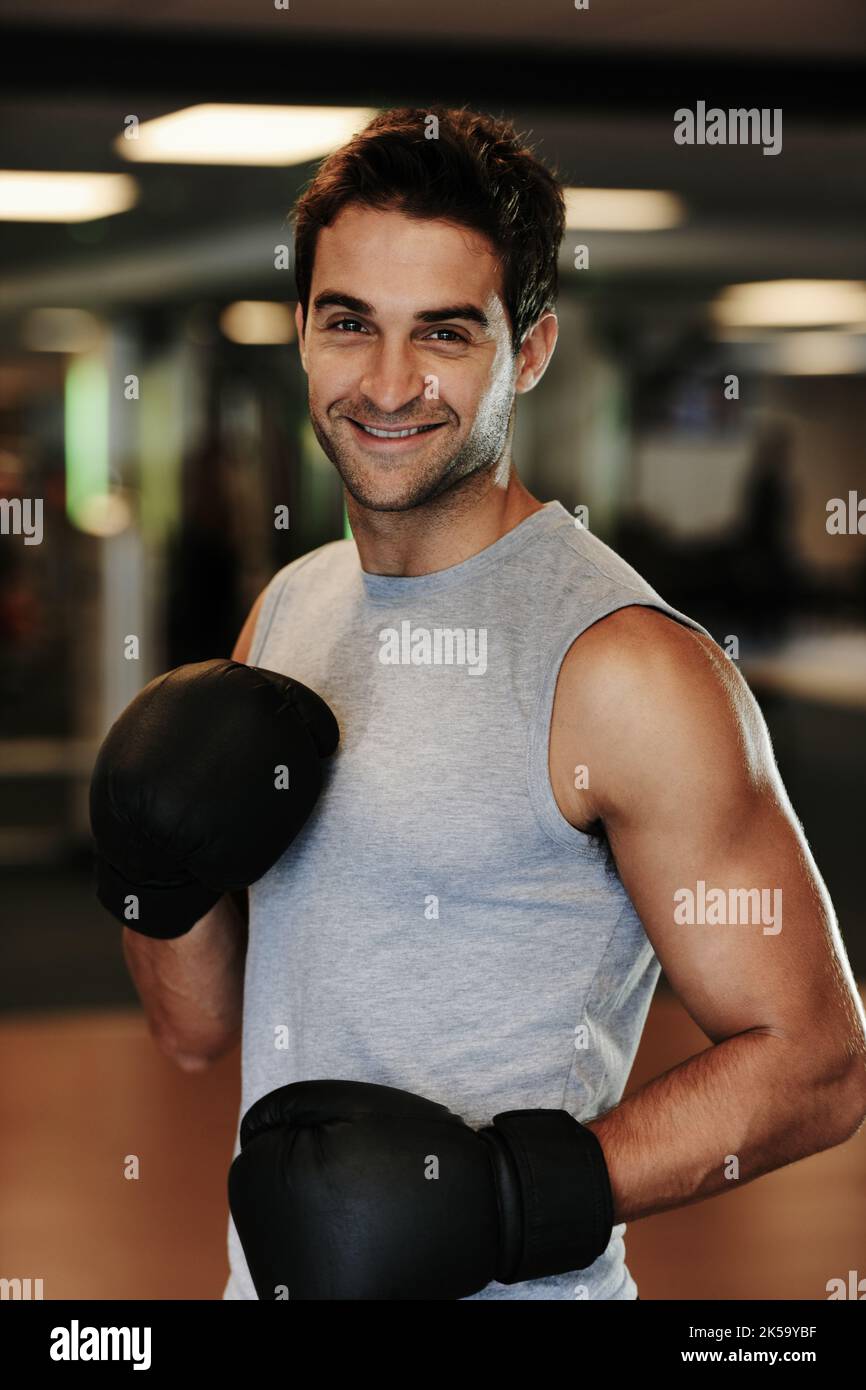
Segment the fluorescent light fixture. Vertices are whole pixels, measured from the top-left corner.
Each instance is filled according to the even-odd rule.
[[[569,230],[651,231],[668,229],[679,225],[685,218],[685,205],[680,198],[669,192],[653,190],[585,188],[570,187],[565,189],[566,225]]]
[[[729,285],[714,301],[711,311],[715,322],[725,327],[780,327],[823,326],[866,323],[866,284],[858,281],[800,280],[791,279]]]
[[[866,372],[866,338],[857,335],[828,331],[809,331],[782,334],[775,341],[775,371],[790,375],[831,375],[858,374]]]
[[[45,307],[32,310],[26,315],[22,324],[21,335],[24,346],[31,351],[63,353],[81,353],[97,348],[102,340],[103,330],[100,320],[93,314],[83,310],[71,308],[51,308]]]
[[[129,210],[138,200],[138,189],[134,178],[125,174],[79,173],[1,170],[0,175],[0,221],[78,223],[118,214]]]
[[[245,105],[212,103],[185,108],[139,124],[132,139],[130,132],[119,135],[112,144],[115,151],[130,161],[228,165],[288,166],[326,155],[364,127],[376,112],[371,108]]]
[[[225,337],[236,343],[250,345],[282,344],[291,342],[296,334],[293,313],[294,306],[283,303],[264,301],[237,301],[225,308],[220,316],[220,328]]]
[[[106,495],[109,489],[109,388],[107,371],[100,354],[94,353],[73,358],[66,371],[64,424],[65,438],[66,510],[71,523],[80,528],[92,498]]]

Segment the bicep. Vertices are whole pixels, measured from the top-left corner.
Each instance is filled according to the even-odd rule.
[[[750,1030],[761,1029],[796,1039],[820,1019],[828,1026],[843,1019],[845,1004],[840,978],[837,933],[830,901],[802,834],[790,812],[767,787],[721,790],[710,776],[705,785],[705,803],[684,800],[681,815],[654,815],[650,801],[642,824],[638,816],[609,834],[618,869],[670,984],[694,1020],[713,1042]]]
[[[674,991],[712,1042],[756,1028],[797,1039],[813,1033],[819,1020],[830,1053],[838,1052],[841,1030],[850,1042],[857,1028],[850,975],[828,895],[779,776],[763,716],[744,680],[715,644],[655,613],[622,620],[626,642],[609,666],[603,717],[587,716],[593,728],[601,814],[620,875]]]

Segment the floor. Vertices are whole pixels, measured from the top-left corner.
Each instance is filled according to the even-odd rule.
[[[238,1059],[236,1054],[202,1075],[183,1074],[155,1051],[138,1010],[120,1007],[64,1013],[9,1013],[0,1022],[0,1047],[6,1059],[0,1088],[0,1277],[42,1278],[45,1299],[219,1299],[225,1282],[226,1179],[239,1100]],[[633,1224],[627,1234],[628,1261],[644,1299],[825,1299],[828,1279],[866,1273],[866,1126],[852,1141],[709,1201]],[[669,993],[656,995],[629,1085],[632,1089],[707,1045],[704,1037]]]

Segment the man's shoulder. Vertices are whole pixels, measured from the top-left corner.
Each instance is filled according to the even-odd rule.
[[[328,569],[357,557],[357,548],[352,540],[340,539],[327,542],[308,551],[289,562],[276,571],[271,580],[269,585],[277,585],[282,581],[286,581],[311,570],[320,573],[323,569]]]
[[[572,644],[563,661],[557,689],[558,715],[572,724],[582,740],[632,758],[640,751],[645,762],[669,753],[674,745],[684,754],[686,744],[700,749],[716,737],[727,742],[732,731],[746,719],[752,722],[754,700],[737,668],[712,638],[661,609],[633,603],[612,612],[585,630]]]
[[[258,624],[264,612],[270,615],[290,585],[301,577],[310,579],[314,582],[321,580],[323,566],[330,571],[337,564],[351,562],[357,551],[353,541],[339,540],[326,543],[307,552],[278,569],[259,593],[248,615],[233,653],[234,660],[246,661]]]
[[[617,609],[594,622],[577,637],[569,649],[563,662],[563,673],[578,675],[581,681],[594,680],[603,683],[646,686],[653,677],[670,679],[706,668],[708,662],[714,666],[728,660],[712,638],[661,608],[642,603],[630,603]]]
[[[655,796],[661,781],[681,790],[713,768],[732,779],[766,762],[767,748],[757,704],[735,665],[711,638],[658,609],[632,605],[605,616],[574,641],[564,661],[557,691],[557,722],[595,771],[596,783],[592,801],[597,813],[604,814],[605,803],[640,797],[641,788]]]

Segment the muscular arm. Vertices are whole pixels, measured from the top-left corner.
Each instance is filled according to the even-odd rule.
[[[648,1084],[590,1125],[602,1144],[610,1171],[617,1220],[632,1219],[705,1198],[726,1189],[728,1155],[738,1158],[740,1183],[843,1141],[857,1130],[866,1112],[866,1032],[864,1017],[829,898],[778,773],[765,723],[750,691],[732,663],[709,640],[650,610],[629,608],[612,615],[578,638],[563,664],[556,698],[560,727],[550,745],[589,770],[589,789],[572,819],[575,825],[601,818],[622,879],[675,993],[713,1045]],[[708,889],[759,889],[781,890],[781,931],[765,930],[760,922],[731,925],[687,925],[676,922],[674,893],[704,880]]]
[[[245,917],[233,895],[226,894],[189,932],[179,938],[167,940],[152,939],[123,927],[123,946],[126,963],[139,994],[152,1035],[162,1051],[186,1071],[201,1070],[236,1045],[240,1035],[247,932]],[[232,654],[234,660],[246,663],[263,593],[250,611]]]

